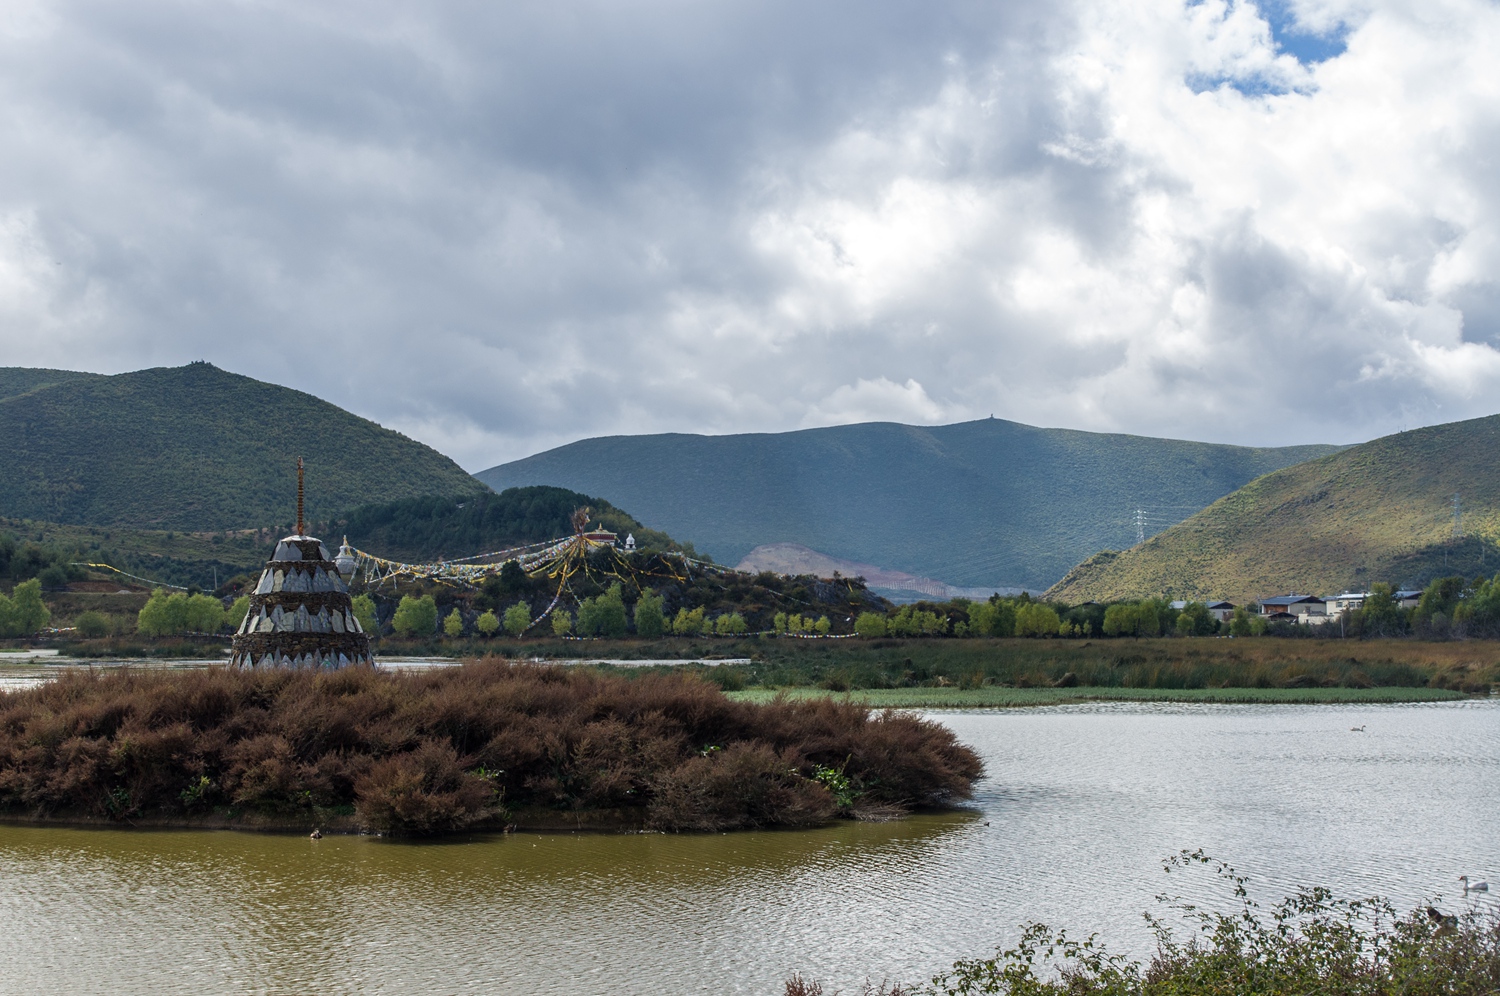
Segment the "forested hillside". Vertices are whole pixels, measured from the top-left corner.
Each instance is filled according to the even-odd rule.
[[[1175,598],[1216,597],[1238,600],[1289,590],[1322,594],[1364,588],[1376,580],[1416,588],[1439,576],[1493,574],[1500,569],[1500,415],[1403,432],[1261,477],[1143,544],[1123,552],[1101,554],[1077,566],[1048,596],[1070,602],[1149,596]],[[1461,516],[1455,527],[1455,494]]]
[[[16,368],[0,370],[0,435],[8,441],[0,467],[0,516],[99,526],[116,525],[179,530],[224,530],[290,522],[294,516],[297,456],[306,457],[309,511],[324,514],[366,503],[435,494],[466,495],[485,490],[451,460],[431,448],[305,393],[225,372],[204,362],[177,368],[159,368],[112,376]]]
[[[311,527],[329,541],[345,536],[357,547],[390,559],[427,561],[442,557],[465,557],[527,543],[561,537],[572,534],[571,516],[576,508],[591,508],[590,522],[617,532],[622,539],[632,533],[640,550],[680,550],[671,537],[648,528],[606,500],[558,488],[535,486],[457,498],[428,496],[375,505],[365,505]]]
[[[587,439],[476,474],[495,489],[543,483],[608,496],[647,523],[732,564],[763,543],[798,543],[834,556],[936,578],[951,584],[1048,587],[1088,553],[1133,542],[1136,510],[1142,509],[1148,533],[1179,520],[1267,471],[1331,452],[1327,445],[1264,449],[1041,428],[994,419],[937,427],[874,423],[775,434],[618,436]]]

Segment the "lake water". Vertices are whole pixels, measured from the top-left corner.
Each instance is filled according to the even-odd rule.
[[[793,969],[856,993],[866,975],[912,981],[1016,938],[1019,923],[1038,919],[1085,933],[1096,929],[1111,946],[1144,955],[1150,944],[1139,915],[1164,888],[1203,899],[1224,896],[1207,875],[1165,877],[1159,860],[1183,848],[1202,848],[1248,873],[1257,896],[1273,900],[1299,885],[1326,884],[1345,895],[1383,893],[1405,908],[1441,892],[1445,909],[1463,909],[1458,874],[1500,879],[1500,701],[1397,706],[1173,706],[1123,703],[933,716],[982,752],[989,771],[969,812],[928,815],[888,824],[842,824],[815,831],[696,836],[513,835],[419,844],[365,838],[0,827],[0,993],[752,993],[776,996]]]

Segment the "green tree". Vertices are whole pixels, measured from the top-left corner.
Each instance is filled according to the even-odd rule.
[[[579,635],[586,636],[600,635],[612,638],[624,637],[628,630],[628,619],[620,586],[617,582],[605,592],[594,598],[586,599],[580,604],[576,623]]]
[[[352,599],[352,611],[363,632],[370,634],[376,633],[378,628],[376,608],[373,598],[368,594],[362,594]]]
[[[1238,637],[1246,637],[1252,635],[1251,616],[1244,606],[1235,607],[1229,626],[1231,636]]]
[[[914,611],[911,605],[903,605],[887,620],[887,629],[890,635],[903,637],[919,635],[920,631],[920,624],[913,619]]]
[[[443,625],[444,634],[449,638],[458,638],[463,633],[463,621],[461,613],[456,606],[444,620]]]
[[[1117,603],[1108,607],[1105,613],[1102,629],[1105,636],[1153,637],[1161,634],[1161,622],[1157,604],[1149,601],[1134,603]]]
[[[210,634],[218,632],[224,625],[226,614],[222,601],[207,594],[193,594],[186,598],[183,608],[183,617],[184,631],[193,633]]]
[[[571,615],[565,610],[556,608],[551,617],[551,627],[554,634],[559,637],[565,637],[572,631],[573,621]]]
[[[1383,636],[1394,635],[1401,630],[1401,611],[1394,598],[1394,591],[1391,585],[1384,583],[1377,583],[1371,586],[1370,594],[1365,600],[1360,611],[1361,632],[1368,636]]]
[[[1015,636],[1017,606],[1009,600],[999,600],[994,602],[997,612],[997,616],[992,628],[992,635],[999,638],[1007,638]]]
[[[965,604],[968,634],[977,637],[990,637],[995,635],[994,631],[999,618],[1000,612],[998,605],[988,601]]]
[[[1015,635],[1019,637],[1038,637],[1055,636],[1059,631],[1061,620],[1054,608],[1041,603],[1027,601],[1017,607],[1016,614]]]
[[[501,622],[492,609],[487,609],[477,619],[475,625],[477,630],[485,637],[493,637],[501,627]]]
[[[1436,579],[1428,585],[1411,615],[1412,623],[1436,635],[1445,635],[1451,622],[1455,621],[1459,606],[1472,597],[1476,588],[1465,578],[1458,575]]]
[[[109,620],[99,612],[90,610],[79,615],[76,619],[74,625],[79,634],[88,638],[99,638],[108,634],[110,630]]]
[[[666,622],[664,617],[662,596],[648,589],[642,591],[634,609],[634,621],[637,634],[645,638],[656,638],[661,636],[665,629]]]
[[[1469,597],[1459,602],[1453,609],[1452,618],[1455,623],[1461,624],[1472,634],[1491,635],[1500,627],[1500,573],[1493,579],[1481,579],[1475,584]]]
[[[778,612],[773,617],[772,623],[774,632],[778,634],[786,634],[788,630],[788,618],[786,612]]]
[[[887,635],[887,622],[885,616],[877,613],[867,611],[860,614],[855,621],[854,629],[858,635],[868,638],[880,638]]]
[[[225,622],[231,630],[237,630],[244,620],[248,612],[250,599],[248,595],[240,595],[225,612]]]
[[[503,618],[503,625],[507,633],[514,637],[518,637],[528,629],[531,623],[531,617],[529,605],[524,602],[518,602],[506,609]]]
[[[682,636],[701,635],[706,627],[705,610],[701,606],[689,611],[684,607],[680,609],[673,621],[672,628],[674,634]]]
[[[1175,629],[1179,636],[1202,636],[1212,634],[1216,627],[1216,621],[1204,602],[1193,601],[1187,603],[1176,617]]]
[[[831,624],[828,617],[825,615],[819,617],[814,626],[815,631],[820,635],[826,635],[830,632]],[[738,619],[738,612],[734,616]],[[740,624],[743,625],[742,619]]]
[[[435,632],[438,620],[438,614],[434,597],[429,594],[417,598],[409,595],[403,596],[391,620],[392,628],[401,636],[426,636]]]
[[[715,620],[715,629],[718,634],[729,636],[742,635],[748,631],[748,626],[741,613],[733,612],[721,615]]]
[[[168,602],[169,597],[165,589],[157,588],[152,592],[147,601],[138,614],[137,623],[137,631],[144,636],[152,637],[165,635],[176,631],[172,627]]]
[[[51,615],[41,596],[41,583],[34,578],[16,585],[7,604],[0,605],[0,617],[3,617],[4,628],[8,635],[23,636],[37,632],[48,625]]]

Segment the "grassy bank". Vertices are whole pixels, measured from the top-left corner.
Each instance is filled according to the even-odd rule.
[[[658,658],[691,657],[751,658],[751,663],[711,668],[710,677],[728,690],[764,688],[819,688],[837,691],[881,689],[1043,689],[1072,686],[1112,689],[1302,691],[1316,689],[1440,689],[1485,695],[1500,678],[1500,641],[1332,640],[1166,638],[1137,640],[806,640],[788,639],[624,641],[582,641],[526,645],[522,652],[550,656],[596,656]]]
[[[876,708],[1000,708],[1042,706],[1094,701],[1129,701],[1195,703],[1266,703],[1303,704],[1431,702],[1465,698],[1465,693],[1445,689],[1394,687],[1366,688],[1237,688],[1191,689],[1099,687],[1073,687],[1015,688],[992,686],[971,689],[937,688],[863,689],[844,692],[814,688],[769,689],[757,688],[726,692],[735,701],[767,703],[782,695],[794,701],[830,697]]]
[[[1147,963],[1109,952],[1094,934],[1082,940],[1038,922],[1026,926],[1019,944],[989,957],[960,960],[925,984],[865,986],[866,996],[1230,996],[1491,996],[1500,991],[1500,921],[1494,913],[1453,913],[1427,905],[1404,914],[1382,898],[1343,900],[1324,888],[1307,888],[1265,907],[1253,900],[1244,877],[1198,852],[1184,852],[1164,863],[1170,876],[1199,875],[1212,865],[1229,897],[1221,913],[1167,894],[1157,898],[1162,908],[1144,914],[1156,937],[1156,952]],[[823,985],[794,974],[786,983],[785,996],[826,996]]]
[[[841,815],[885,814],[965,798],[982,771],[978,757],[943,727],[904,715],[873,715],[862,705],[823,700],[757,705],[732,701],[693,674],[618,676],[587,669],[527,666],[490,661],[413,674],[352,667],[338,672],[232,670],[73,672],[39,687],[0,695],[0,817],[12,819],[258,827],[343,827],[409,835],[513,824],[701,830],[814,825]]]

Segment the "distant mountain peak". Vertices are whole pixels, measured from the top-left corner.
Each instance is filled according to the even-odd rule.
[[[1139,509],[1151,534],[1268,471],[1337,450],[1318,445],[1267,449],[1037,427],[1000,419],[981,419],[941,426],[866,423],[784,432],[710,436],[678,433],[586,439],[476,474],[496,490],[522,485],[550,485],[609,497],[650,526],[692,543],[722,562],[737,562],[764,544],[794,542],[839,558],[968,587],[1045,589],[1094,550],[1132,544]]]

